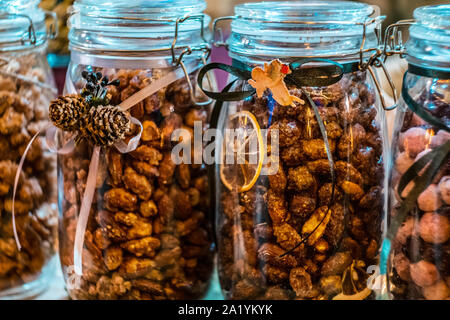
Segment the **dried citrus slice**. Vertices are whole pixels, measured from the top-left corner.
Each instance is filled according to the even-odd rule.
[[[220,169],[220,177],[223,184],[231,191],[244,192],[250,190],[256,182],[261,172],[264,160],[264,143],[260,127],[254,115],[247,111],[242,111],[229,116],[224,137],[223,136]]]

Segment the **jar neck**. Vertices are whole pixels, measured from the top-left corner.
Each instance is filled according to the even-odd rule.
[[[68,22],[70,29],[69,35],[70,49],[95,55],[115,57],[125,57],[135,59],[172,59],[172,47],[176,56],[180,55],[187,47],[198,48],[205,45],[209,36],[208,29],[210,17],[202,13],[206,6],[204,0],[157,0],[153,1],[139,0],[133,2],[122,0],[111,1],[99,0],[77,0],[70,10],[71,16]]]
[[[38,7],[40,0],[4,0],[0,2],[0,51],[14,51],[29,50],[44,45],[48,38],[47,30],[45,22],[46,14],[43,10]]]
[[[300,58],[317,57],[333,59],[341,62],[358,60],[361,48],[365,50],[378,48],[379,43],[376,31],[381,27],[382,17],[376,17],[376,9],[366,4],[344,1],[304,1],[300,2],[277,2],[249,3],[235,7],[235,16],[231,25],[232,32],[228,41],[230,56],[234,59],[250,64],[259,63],[277,58],[290,62]],[[367,51],[366,56],[372,54]]]
[[[446,5],[428,6],[416,9],[414,13],[414,17],[416,21],[410,28],[410,37],[406,45],[407,59],[409,63],[426,68],[443,69],[450,72],[450,52],[449,48],[450,38],[450,4]]]

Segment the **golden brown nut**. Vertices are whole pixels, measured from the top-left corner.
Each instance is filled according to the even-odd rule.
[[[120,209],[127,211],[135,211],[137,203],[137,197],[129,192],[122,188],[114,188],[107,191],[104,195],[105,207],[109,210],[113,211],[117,211]]]
[[[126,188],[134,192],[140,199],[145,200],[149,200],[152,194],[152,186],[149,182],[145,176],[139,174],[130,167],[127,167],[124,172],[123,181]]]

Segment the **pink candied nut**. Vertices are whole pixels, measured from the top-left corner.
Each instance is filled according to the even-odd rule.
[[[426,149],[429,145],[431,140],[431,136],[426,132],[428,131],[424,129],[419,127],[413,127],[404,132],[401,138],[401,145],[406,152],[408,153],[409,157],[414,158],[421,152]]]
[[[419,225],[419,232],[422,239],[429,243],[437,244],[441,244],[447,242],[450,238],[450,220],[445,216],[435,213],[431,212],[427,212],[421,217]]]
[[[417,200],[420,210],[427,212],[434,211],[438,210],[442,205],[442,201],[440,197],[439,187],[435,184],[431,184],[420,194]]]
[[[435,265],[431,263],[424,260],[420,261],[410,265],[410,274],[412,279],[418,286],[423,287],[430,286],[434,284],[439,278],[439,273]]]

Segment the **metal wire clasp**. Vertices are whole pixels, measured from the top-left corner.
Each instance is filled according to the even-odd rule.
[[[381,104],[384,110],[389,111],[395,109],[397,105],[397,90],[393,81],[384,63],[387,58],[382,56],[385,55],[386,49],[386,37],[383,46],[381,43],[381,20],[385,18],[382,15],[374,18],[368,18],[363,24],[363,32],[361,44],[359,52],[360,61],[359,68],[362,71],[368,70],[373,80],[379,96]],[[373,67],[381,67],[391,89],[394,102],[393,106],[387,106],[386,102],[383,95],[382,89],[374,70]],[[374,48],[364,49],[367,35],[367,27],[376,22],[376,34],[378,41],[378,47]],[[364,53],[373,52],[368,59],[364,61],[364,54]]]
[[[390,25],[386,28],[383,46],[383,50],[384,60],[389,56],[397,54],[403,59],[405,54],[406,49],[403,43],[403,38],[401,28],[408,27],[415,24],[415,20],[411,19],[406,20],[401,20],[395,23]]]
[[[198,15],[186,16],[182,18],[177,19],[175,25],[174,39],[171,46],[172,62],[173,66],[181,66],[185,76],[189,88],[191,100],[198,106],[210,105],[213,101],[211,98],[205,101],[198,101],[195,95],[194,87],[190,78],[189,73],[187,69],[183,60],[184,57],[191,54],[196,51],[202,53],[201,59],[203,64],[206,65],[207,61],[211,53],[211,49],[208,43],[204,33],[204,17],[203,13]],[[203,44],[193,47],[189,46],[179,47],[176,46],[178,38],[179,29],[179,25],[188,20],[195,20],[200,22],[201,26],[201,33],[200,35],[203,41]],[[176,49],[183,49],[178,57],[176,57]],[[212,79],[208,76],[207,77],[210,86],[212,86]]]
[[[0,19],[13,19],[22,18],[28,20],[29,24],[27,28],[27,32],[23,35],[22,39],[19,40],[21,45],[26,45],[24,44],[29,43],[31,45],[35,45],[37,41],[35,30],[32,19],[27,15],[23,14],[5,13],[0,15]],[[12,41],[7,43],[12,44],[17,43],[17,41],[16,41]]]
[[[51,11],[44,10],[46,21],[50,20],[51,18],[51,22],[48,24],[47,31],[47,39],[55,39],[58,35],[58,20],[57,16],[55,12]]]
[[[213,25],[213,45],[216,47],[223,47],[228,48],[228,45],[225,40],[224,37],[223,33],[222,28],[218,27],[219,23],[225,21],[231,21],[237,18],[236,16],[224,16],[226,17],[221,17],[214,20]],[[219,36],[219,40],[218,41],[214,40],[216,39],[216,34],[220,35]]]

